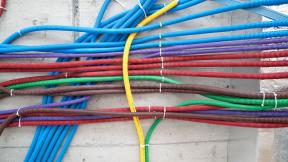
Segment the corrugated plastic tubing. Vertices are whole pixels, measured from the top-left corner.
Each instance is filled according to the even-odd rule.
[[[209,55],[189,56],[168,57],[165,57],[165,62],[173,61],[190,60],[203,60],[224,59],[239,59],[243,57],[243,56],[242,52],[238,54],[213,54]],[[66,74],[57,74],[59,75],[47,76],[41,76],[22,78],[16,79],[0,83],[0,85],[5,86],[9,86],[9,85],[22,83],[35,81],[46,80],[62,78],[66,78],[65,77]],[[271,52],[261,52],[245,53],[245,57],[250,58],[269,58],[284,57],[288,56],[288,52],[286,51],[275,51]],[[108,64],[114,61],[116,62],[114,63],[121,63],[121,59],[108,59],[106,60],[95,60],[92,61],[98,61],[94,63],[104,64]],[[136,63],[138,64],[141,63],[141,60],[136,59],[132,58],[134,59],[129,59],[129,62]],[[149,58],[149,63],[151,60],[151,63],[161,61],[160,58]],[[71,77],[69,73],[67,73],[68,77]]]
[[[176,112],[182,112],[184,111],[187,113],[205,114],[209,114],[214,115],[212,114],[221,115],[241,116],[262,117],[286,117],[288,116],[288,112],[286,111],[258,111],[228,110],[211,110],[211,108],[200,110],[192,110],[195,108],[191,107],[191,111],[188,107],[186,110],[176,110]],[[70,115],[64,116],[56,116],[56,114],[53,116],[33,116],[23,117],[20,122],[27,121],[54,121],[61,120],[59,121],[79,120],[87,120],[98,119],[102,119],[113,118],[105,114],[101,116],[97,115],[85,115],[78,116],[74,115],[68,116]],[[152,111],[163,112],[163,108],[162,106],[160,111],[160,109],[153,109],[153,107],[149,107],[151,108],[150,110]],[[115,111],[118,112],[129,112],[129,109],[121,109],[121,111]],[[145,108],[144,111],[140,111],[143,112],[148,112],[147,108]],[[0,123],[3,123],[4,119],[0,119]],[[18,118],[12,121],[14,122],[18,122]],[[112,112],[109,110],[101,110],[103,111]],[[167,112],[174,112],[172,111],[171,111],[167,109]]]
[[[85,44],[83,43],[79,43],[77,44],[69,44],[46,45],[31,47],[33,46],[24,46],[4,48],[0,48],[0,53],[26,52],[29,51],[51,52],[70,53],[94,53],[115,52],[122,51],[124,47],[105,47],[103,48],[97,47],[101,45],[100,44],[94,43],[89,43]],[[185,40],[173,41],[163,41],[162,44],[163,47],[169,46],[180,45],[195,44],[206,43],[217,42],[228,41],[239,40],[254,39],[263,38],[278,37],[287,36],[288,34],[288,30],[280,30],[282,31],[262,32],[248,34],[230,35],[214,37],[202,38],[189,39]],[[135,50],[138,49],[157,47],[160,45],[157,43],[144,43],[146,44],[136,45],[135,45],[130,48]],[[99,57],[104,56],[99,54]],[[61,49],[69,49],[67,50],[63,50]],[[238,51],[242,49],[237,49],[237,51]],[[257,46],[256,46],[252,48],[259,47]],[[70,49],[70,48],[74,48],[75,49]]]
[[[248,98],[259,98],[263,99],[263,93],[257,92],[244,91],[235,89],[226,88],[222,88],[197,84],[168,84],[162,83],[160,87],[164,90],[188,90],[202,93],[207,94],[215,94],[229,96]],[[106,92],[104,91],[110,92],[107,90],[124,90],[124,86],[122,84],[114,83],[108,84],[101,84],[85,86],[86,85],[80,86],[64,86],[46,89],[23,89],[19,90],[15,89],[13,91],[13,96],[24,95],[56,95],[60,93],[71,92],[76,92],[101,90],[101,92]],[[142,82],[138,83],[131,83],[131,88],[135,90],[141,89],[142,90],[159,90],[159,84],[155,83],[148,83]],[[277,98],[288,98],[288,91],[277,92]],[[5,94],[10,97],[11,89],[2,87],[0,85],[0,90]],[[265,98],[271,98],[275,99],[275,93],[265,93]]]
[[[241,122],[234,122],[220,121],[212,120],[214,121],[209,120],[191,119],[177,118],[177,119],[185,121],[196,122],[208,124],[220,125],[229,126],[248,127],[249,128],[284,128],[288,126],[288,124],[284,124],[264,123]],[[21,123],[24,126],[28,126],[47,125],[67,125],[78,124],[76,125],[83,124],[97,123],[110,122],[129,121],[132,119],[130,118],[114,118],[110,119],[102,119],[88,120],[68,121],[58,121],[54,122],[50,121],[36,121],[38,122],[32,121],[25,121]],[[18,126],[18,122],[13,122],[8,126],[11,127],[16,127]]]
[[[62,149],[59,156],[60,158],[58,158],[57,161],[60,160],[61,160],[62,157],[63,159],[64,154],[66,151],[68,147],[67,146],[69,146],[69,142],[70,143],[75,132],[76,132],[77,126],[73,126],[72,130],[68,137],[68,141],[67,139],[66,142],[65,141],[64,146],[66,146],[64,149]],[[66,131],[67,132],[65,129],[64,134],[65,132]],[[85,107],[87,106],[82,106]]]
[[[64,149],[61,150],[59,157],[57,160],[57,161],[61,161],[64,156],[65,153],[68,149],[68,147],[70,143],[72,140],[72,138],[76,132],[76,131],[78,127],[79,126],[73,126],[71,133],[69,134],[65,143],[64,144],[65,148],[64,146]],[[97,27],[101,24],[97,24],[100,23],[99,16],[98,17],[96,21],[95,26],[96,27]],[[102,8],[103,10],[104,13],[105,7],[109,6],[107,5],[109,4],[103,6],[106,6]],[[109,3],[109,1],[108,1],[104,3]],[[87,106],[86,105],[84,106],[83,107],[83,108]],[[101,16],[103,16],[102,14]]]
[[[263,73],[242,73],[222,72],[213,72],[197,71],[181,70],[183,71],[173,70],[162,70],[162,73],[161,70],[132,70],[128,72],[130,73],[128,74],[136,76],[138,75],[147,76],[157,76],[162,74],[168,76],[168,75],[185,76],[201,77],[220,78],[229,78],[250,79],[259,79],[263,80],[268,79],[281,79],[288,78],[288,72],[283,72]],[[121,71],[107,71],[101,72],[90,72],[71,74],[70,77],[84,77],[85,79],[90,78],[108,76],[118,76],[122,74]],[[68,81],[70,79],[75,80],[80,79],[81,81],[81,78],[67,78]],[[61,79],[65,81],[65,78]]]
[[[70,134],[68,131],[71,127],[71,126],[60,126],[59,128],[55,127],[52,128],[54,133],[56,130],[56,134],[55,135],[51,134],[48,136],[52,137],[51,142],[48,140],[46,140],[46,142],[50,142],[50,144],[47,149],[44,155],[45,156],[38,155],[38,157],[42,158],[44,161],[48,159],[51,161],[53,160],[55,156],[58,151],[61,144],[67,134],[68,133],[69,133],[69,135],[73,134],[74,130],[77,129],[77,126],[72,126],[72,130],[71,129]],[[69,138],[68,137],[65,143],[63,148],[59,154],[57,160],[58,162],[58,160],[62,161],[62,159],[66,151],[65,149],[67,149],[67,145],[71,142]],[[82,102],[84,103],[72,106],[72,108],[78,108],[85,107],[85,103],[87,102]],[[66,100],[73,99],[70,97],[64,97],[63,99],[64,101]],[[58,61],[67,61],[69,60],[58,59]],[[41,149],[44,150],[42,146]],[[41,151],[43,152],[45,151]],[[27,157],[29,157],[28,155]]]
[[[163,53],[174,51],[176,55],[177,51],[185,50],[188,50],[200,48],[213,48],[213,49],[221,47],[230,46],[228,47],[238,46],[242,46],[246,52],[248,50],[245,45],[259,45],[280,43],[284,43],[288,41],[288,37],[278,37],[280,38],[275,38],[250,40],[246,40],[221,42],[203,43],[199,44],[181,45],[162,48]],[[50,58],[59,57],[68,58],[83,57],[87,57],[108,56],[116,56],[121,55],[124,53],[122,52],[108,52],[108,53],[86,54],[85,53],[81,54],[75,54],[47,53],[39,53],[35,54],[31,53],[11,54],[2,54],[1,53],[0,58]],[[130,55],[131,54],[148,54],[159,53],[159,50],[154,48],[150,48],[152,49],[137,50],[131,51]],[[199,50],[197,51],[202,53],[203,50],[198,49]],[[248,48],[252,50],[254,49]],[[193,53],[197,52],[194,51]]]
[[[162,63],[145,63],[144,59],[142,64],[129,64],[129,69],[134,70],[140,70],[157,68],[161,68],[162,65],[168,68],[185,67],[273,67],[288,66],[288,60],[268,61],[219,61],[211,62],[213,61],[189,62],[185,61],[173,62],[165,62],[165,58],[163,56],[164,62]],[[0,65],[1,71],[5,71],[5,69],[13,71],[15,68],[15,71],[27,71],[31,70],[33,72],[37,71],[40,72],[44,71],[47,72],[47,70],[61,72],[59,71],[72,72],[95,71],[121,70],[122,69],[121,65],[105,65],[101,66],[93,64],[90,62],[83,61],[79,61],[79,63],[75,62],[68,63],[61,64],[63,63],[48,63],[44,64],[40,63],[1,63]]]
[[[56,133],[51,141],[49,146],[46,151],[44,155],[43,160],[47,160],[51,154],[52,149],[54,146],[54,152],[58,152],[55,150],[58,150],[54,145],[58,139],[58,146],[61,141],[63,141],[63,137],[66,137],[63,135],[67,134],[68,130],[70,126],[64,126],[66,127],[61,126],[58,130],[58,127]],[[68,137],[66,141],[64,144],[65,148],[64,146],[58,156],[60,158],[56,159],[61,161],[66,151],[67,147],[71,141],[70,142]],[[26,158],[27,159],[31,158],[29,152],[34,149],[33,147],[33,143],[35,143],[35,141],[38,141],[37,138],[34,138],[29,151],[27,155]],[[103,17],[102,11],[103,13],[103,7],[102,7],[99,14],[100,20],[101,18],[102,15]],[[78,128],[76,127],[78,126],[73,126],[70,135],[74,133],[75,127]],[[63,101],[68,100],[72,97],[65,97],[61,100]],[[56,61],[64,61],[64,59],[59,59]],[[86,105],[81,104],[81,105],[78,106],[82,107],[80,106],[84,107]],[[37,133],[40,131],[36,131],[35,137],[37,137]],[[105,3],[109,2],[107,1],[103,2]],[[49,142],[49,140],[45,140],[48,142]],[[46,98],[50,98],[52,97],[48,97]],[[68,61],[67,58],[66,61]],[[45,97],[44,100],[46,99]],[[60,136],[61,138],[58,137]],[[54,128],[56,128],[55,126]],[[64,132],[63,130],[64,128]],[[41,157],[40,155],[39,157]],[[105,10],[105,7],[104,8]]]
[[[163,27],[182,22],[198,18],[207,16],[235,10],[239,9],[252,8],[262,6],[278,5],[285,4],[288,2],[285,0],[272,1],[268,0],[254,0],[256,1],[251,1],[222,7],[198,13],[185,16],[164,22],[162,23]],[[79,27],[59,26],[33,26],[35,27],[31,27],[20,30],[21,35],[20,36],[18,32],[16,32],[7,38],[4,42],[2,43],[7,44],[13,41],[21,36],[31,32],[45,30],[64,30],[81,31]],[[118,34],[116,33],[122,34],[126,34],[140,32],[146,31],[154,29],[160,28],[159,24],[152,24],[154,25],[147,26],[140,28],[118,29],[114,29],[94,28],[95,29],[88,28],[86,29],[90,29],[96,33],[105,33]],[[81,29],[85,29],[87,28],[83,28]]]
[[[212,28],[207,28],[192,30],[183,31],[167,33],[164,33],[160,36],[163,38],[175,37],[180,36],[193,35],[200,34],[215,33],[232,31],[248,29],[257,28],[269,28],[273,27],[286,26],[288,25],[288,21],[283,20],[285,21],[275,21],[261,22],[246,24],[237,25]],[[51,45],[33,46],[35,47],[29,46],[30,47],[17,45],[18,46],[13,46],[1,45],[7,48],[11,48],[12,46],[14,51],[6,51],[2,48],[4,51],[0,51],[1,53],[6,52],[23,52],[23,50],[28,51],[33,51],[40,50],[38,51],[56,50],[67,49],[71,49],[76,48],[71,44],[61,44],[63,45],[57,44],[59,45],[54,45],[54,50]],[[87,45],[87,47],[82,45],[78,48],[86,48],[90,47],[91,49],[92,45],[96,48],[115,47],[119,47],[123,46],[125,42],[124,41],[122,42],[114,43],[110,42],[96,43]],[[145,38],[136,39],[134,43],[138,50],[140,48],[145,48],[145,45],[140,45],[146,42],[153,41],[159,39],[159,35],[152,35],[154,36],[143,37]],[[169,41],[165,42],[169,44]],[[15,51],[16,49],[21,51]],[[74,45],[76,45],[75,42]]]
[[[128,65],[130,48],[133,41],[137,34],[138,33],[133,33],[128,36],[125,46],[123,54],[123,61],[122,65],[123,71],[122,69],[123,75],[123,80],[127,99],[129,107],[131,112],[136,112],[136,111],[132,94],[129,77],[128,70]],[[136,115],[133,118],[134,123],[137,133],[140,146],[139,148],[140,154],[140,162],[145,162],[145,139],[141,124],[139,119]],[[141,27],[148,24],[149,23],[155,19],[159,17],[168,11],[178,5],[178,0],[173,0],[173,1],[163,8],[151,15],[147,17],[137,25],[137,27]]]

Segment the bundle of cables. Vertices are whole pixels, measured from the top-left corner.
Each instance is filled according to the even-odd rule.
[[[30,148],[24,161],[62,161],[75,134],[79,124],[106,122],[126,121],[133,120],[139,137],[141,162],[149,162],[149,143],[152,133],[162,119],[169,119],[221,125],[258,128],[280,128],[288,126],[288,113],[285,109],[288,105],[288,91],[268,93],[263,93],[195,84],[184,83],[177,80],[168,78],[169,76],[252,79],[279,79],[288,78],[288,72],[254,73],[221,72],[182,70],[191,67],[258,67],[282,67],[288,65],[288,61],[282,60],[271,61],[270,58],[280,58],[288,56],[288,31],[284,30],[246,34],[230,35],[172,41],[161,41],[164,38],[234,31],[249,29],[261,29],[288,25],[288,16],[267,9],[262,6],[282,5],[287,4],[286,0],[273,1],[269,0],[254,0],[242,2],[231,0],[226,1],[218,0],[214,1],[225,5],[221,7],[150,25],[146,25],[165,13],[171,14],[205,2],[204,0],[175,0],[168,4],[156,4],[156,0],[140,0],[138,5],[131,9],[123,12],[104,21],[102,19],[111,0],[105,0],[96,20],[94,27],[48,26],[35,26],[26,28],[12,34],[0,44],[0,58],[58,58],[56,63],[24,63],[4,62],[0,64],[0,73],[7,72],[50,72],[49,75],[45,75],[8,80],[0,83],[0,98],[23,95],[34,96],[44,96],[42,104],[0,111],[0,136],[6,127],[25,126],[38,126]],[[256,22],[245,24],[163,33],[134,39],[138,33],[161,28],[186,21],[226,12],[238,10],[243,9],[260,14],[273,20],[266,22]],[[86,33],[74,42],[69,44],[37,45],[32,46],[22,45],[12,45],[11,43],[20,37],[30,33],[45,30],[52,30],[82,32]],[[174,106],[169,107],[161,106],[153,106],[135,107],[132,93],[181,93],[198,94],[208,99],[186,101]],[[125,93],[127,97],[129,108],[106,108],[95,110],[85,110],[90,96],[104,94],[120,94]],[[141,126],[140,119],[150,119],[156,118],[145,138]],[[60,102],[54,102],[54,96],[64,96]],[[86,58],[86,60],[72,61],[76,57]],[[143,58],[129,58],[129,55],[143,56]]]
[[[0,18],[2,16],[4,11],[7,10],[6,7],[6,0],[1,0],[0,9]]]

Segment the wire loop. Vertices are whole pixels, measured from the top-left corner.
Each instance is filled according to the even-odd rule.
[[[147,18],[147,14],[143,6],[144,5],[142,5],[140,0],[138,0],[138,5],[143,12],[145,17],[146,18]]]
[[[261,106],[264,107],[265,105],[265,101],[266,97],[265,92],[261,92],[263,95],[262,103]]]

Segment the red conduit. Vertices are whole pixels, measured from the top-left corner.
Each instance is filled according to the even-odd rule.
[[[169,75],[186,76],[201,77],[222,78],[229,78],[250,79],[279,79],[288,78],[288,72],[284,72],[266,73],[242,73],[222,72],[202,72],[183,70],[162,70],[162,74],[166,76]],[[89,72],[85,73],[73,74],[69,75],[69,77],[82,77],[103,76],[118,76],[122,74],[122,72],[120,71],[109,71],[105,72]],[[130,70],[128,75],[161,75],[161,70]]]
[[[164,75],[177,75],[184,76],[203,77],[224,78],[230,78],[251,79],[279,79],[288,78],[288,72],[265,73],[245,73],[213,72],[203,72],[187,71],[167,70],[163,70],[162,73]],[[7,81],[0,83],[1,86],[7,86],[15,84],[45,80],[57,79],[64,78],[67,76],[68,78],[77,77],[85,77],[106,76],[118,76],[122,74],[122,72],[120,71],[105,71],[103,72],[96,72],[76,73],[72,73],[62,74],[50,76],[41,76],[22,78]],[[133,70],[129,71],[130,76],[131,75],[161,75],[161,70]]]
[[[77,67],[75,66],[84,66],[80,64],[79,65],[71,64],[55,64],[44,66],[40,63],[36,64],[37,63],[29,64],[4,63],[0,63],[0,72],[52,72],[50,71],[59,72],[78,72],[97,71],[120,70],[122,69],[122,66],[118,65],[99,66]],[[168,62],[168,63],[164,61],[163,65],[161,64],[163,63],[146,64],[136,65],[129,65],[129,69],[132,70],[142,70],[147,69],[160,68],[163,66],[166,68],[181,67],[273,67],[288,66],[288,61],[285,60],[281,61],[252,61],[230,62],[225,62],[221,61],[215,62]],[[85,60],[84,62],[81,63],[85,63]]]
[[[83,120],[63,121],[23,121],[21,122],[21,126],[30,126],[49,125],[71,125],[90,124],[94,123],[113,122],[128,121],[132,119],[133,118],[114,118],[110,119],[103,119]],[[279,128],[288,127],[288,124],[282,124],[262,123],[251,123],[237,122],[217,121],[208,120],[188,119],[178,119],[181,120],[209,124],[221,125],[228,126],[248,127],[251,128]],[[17,121],[10,124],[9,127],[18,127],[19,124],[18,121]],[[147,118],[140,118],[143,119],[149,119]]]
[[[205,105],[194,105],[190,106],[184,106],[170,107],[166,107],[167,112],[176,112],[193,111],[210,110],[222,109],[221,108],[221,107]],[[106,112],[104,111],[113,112],[130,112],[129,108],[103,108],[96,111],[101,111]],[[164,107],[162,106],[151,106],[150,108],[150,112],[151,111],[163,112]],[[136,110],[140,112],[148,112],[149,110],[149,106],[145,106],[147,107],[136,107]],[[49,113],[48,115],[44,113],[40,113],[42,114],[36,114],[39,116],[59,116],[59,114],[57,114]],[[8,118],[7,117],[11,114],[7,114],[3,115],[0,115],[0,119]],[[68,116],[75,116],[72,114],[68,114],[70,115],[65,115]]]
[[[172,62],[185,61],[206,60],[210,60],[231,59],[239,59],[260,58],[267,58],[284,57],[288,56],[288,50],[284,51],[262,52],[244,53],[222,54],[214,54],[190,56],[165,57],[164,58],[164,62]],[[77,67],[92,65],[114,64],[120,64],[122,63],[122,59],[117,58],[115,59],[105,59],[97,60],[75,61],[68,62],[50,63],[1,63],[0,67],[3,68],[32,68],[40,69],[43,68],[54,68],[75,67],[79,66]],[[129,59],[129,63],[134,64],[160,63],[162,58],[158,57],[156,58],[147,58],[141,59],[133,58]]]

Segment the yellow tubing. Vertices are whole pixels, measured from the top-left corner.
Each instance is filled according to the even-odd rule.
[[[130,85],[128,69],[128,62],[129,54],[131,46],[132,43],[137,34],[138,33],[131,33],[127,39],[124,50],[123,57],[123,61],[122,65],[123,69],[122,68],[123,74],[123,78],[125,89],[126,95],[130,109],[131,112],[136,112],[136,111],[132,94]],[[145,162],[145,140],[142,128],[138,117],[133,117],[133,119],[137,132],[139,140],[140,146],[140,162]],[[178,4],[178,0],[174,0],[168,5],[151,15],[146,18],[137,25],[137,27],[140,27],[145,25],[157,18],[176,6]]]

